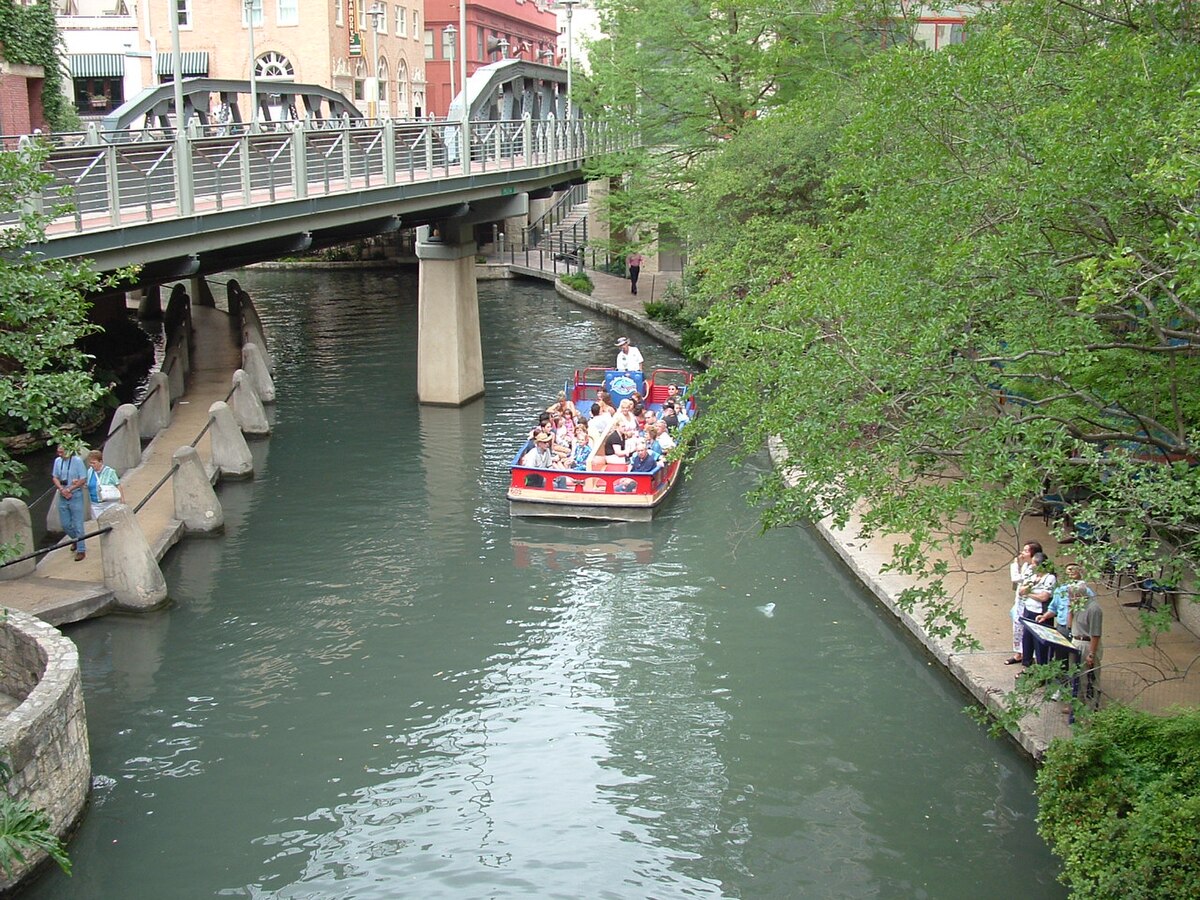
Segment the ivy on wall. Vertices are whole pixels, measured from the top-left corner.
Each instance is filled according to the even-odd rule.
[[[0,42],[3,46],[3,56],[12,63],[41,66],[44,71],[43,95],[42,100],[46,119],[51,128],[59,131],[79,128],[78,116],[64,89],[66,77],[65,50],[57,26],[53,5],[47,0],[26,7],[11,0],[0,0]]]

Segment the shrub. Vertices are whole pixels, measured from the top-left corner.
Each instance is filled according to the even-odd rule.
[[[1200,710],[1189,710],[1170,717],[1159,717],[1117,706],[1101,710],[1074,739],[1054,741],[1037,778],[1039,804],[1039,832],[1064,863],[1063,879],[1076,898],[1128,897],[1141,898],[1200,896]]]
[[[567,286],[573,289],[589,295],[593,292],[594,285],[590,277],[584,272],[562,275],[560,281]]]

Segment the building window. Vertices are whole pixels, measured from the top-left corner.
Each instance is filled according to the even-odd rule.
[[[268,80],[293,80],[295,76],[294,67],[286,57],[274,51],[270,51],[259,57],[256,61],[256,78]]]
[[[361,33],[366,31],[366,23],[367,19],[366,14],[366,4],[363,0],[359,0],[357,12],[357,30]]]
[[[335,14],[335,25],[338,27],[344,27],[345,22],[344,13],[344,0],[335,0],[334,6]]]
[[[421,34],[420,23],[420,15],[419,10],[414,8],[412,11],[412,28],[411,33],[414,38]]]
[[[424,30],[424,59],[431,60],[435,59],[434,46],[434,35],[431,29]]]
[[[191,15],[191,0],[175,0],[176,13],[179,26],[183,28],[190,28],[192,24]]]
[[[442,58],[446,59],[457,58],[456,48],[454,47],[455,41],[451,38],[456,36],[446,28],[442,32]]]
[[[263,0],[252,0],[252,23],[254,27],[261,27],[264,21],[263,4]],[[242,25],[248,25],[246,6],[242,5]]]
[[[396,34],[401,37],[407,37],[407,12],[405,7],[396,5],[395,10]]]
[[[73,78],[76,111],[83,115],[104,115],[124,103],[123,91],[124,87],[123,76],[112,78]]]
[[[377,6],[380,12],[377,16],[372,16],[372,20],[377,20],[379,24],[378,29],[379,33],[384,34],[388,34],[388,8],[386,3],[381,3]]]
[[[279,25],[297,25],[299,20],[298,5],[298,0],[278,0],[277,11],[277,21]]]
[[[476,47],[475,60],[481,60],[485,59],[485,34],[483,26],[477,26]]]
[[[380,102],[386,104],[388,100],[388,95],[390,74],[388,65],[386,60],[381,59],[377,67],[376,75]]]

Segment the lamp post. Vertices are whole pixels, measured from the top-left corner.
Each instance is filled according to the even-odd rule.
[[[257,131],[257,122],[259,110],[259,103],[256,70],[256,58],[254,32],[254,14],[255,0],[243,0],[243,8],[246,16],[249,36],[249,75],[251,94],[250,127],[252,132]]]
[[[368,81],[368,118],[377,118],[379,97],[379,62],[378,39],[381,18],[386,15],[386,11],[382,3],[376,1],[367,12],[372,21],[373,43],[372,56],[373,73]]]
[[[443,31],[446,38],[449,60],[449,83],[450,89],[446,115],[449,119],[450,111],[455,95],[455,62],[457,55],[457,48],[456,39],[458,32],[454,25],[450,24],[445,27]]]
[[[569,121],[572,116],[572,89],[573,67],[573,41],[572,26],[573,10],[582,0],[559,0],[558,5],[566,10],[567,22],[567,86],[566,109],[566,117]]]

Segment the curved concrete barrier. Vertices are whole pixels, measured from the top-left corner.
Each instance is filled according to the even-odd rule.
[[[20,704],[0,721],[0,745],[13,772],[7,789],[11,796],[28,801],[31,806],[47,811],[55,833],[62,836],[70,831],[84,808],[90,784],[90,754],[82,694],[78,653],[74,644],[57,630],[27,613],[11,610],[0,624],[0,691]],[[37,853],[0,880],[0,891],[7,891],[46,859],[45,853]]]

